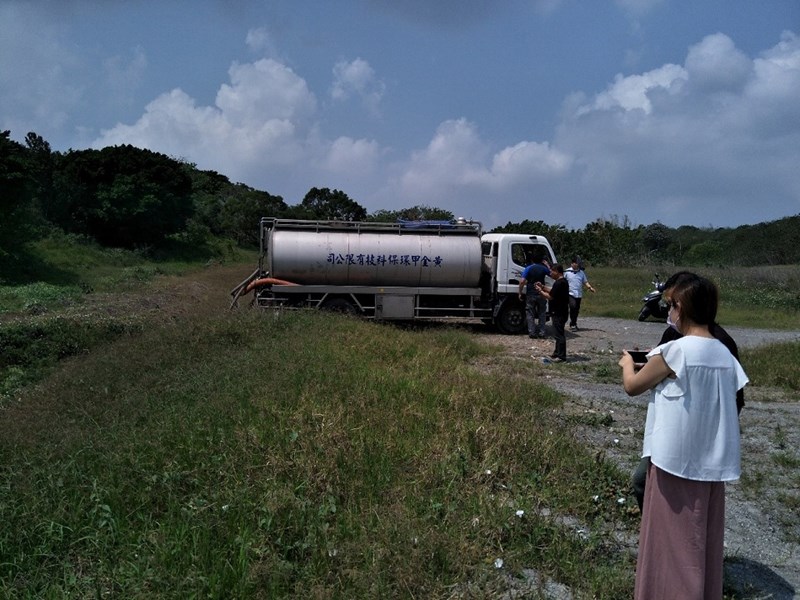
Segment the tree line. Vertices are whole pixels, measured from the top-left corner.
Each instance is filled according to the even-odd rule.
[[[129,145],[62,152],[53,151],[47,141],[33,131],[27,135],[23,145],[11,139],[9,130],[0,134],[0,260],[21,252],[27,242],[50,235],[55,230],[90,238],[103,246],[141,249],[156,248],[171,240],[200,245],[215,237],[229,239],[242,246],[255,246],[258,242],[257,224],[262,215],[283,218],[365,221],[385,221],[430,219],[451,221],[455,216],[449,211],[421,204],[398,210],[382,209],[371,213],[341,190],[312,187],[299,203],[289,206],[282,197],[229,180],[226,176],[165,155]],[[771,222],[731,228],[668,227],[660,223],[633,227],[625,216],[598,219],[582,228],[569,230],[563,225],[527,220],[494,228],[495,232],[537,233],[547,236],[558,256],[580,255],[593,266],[659,265],[763,265],[800,263],[800,214]]]

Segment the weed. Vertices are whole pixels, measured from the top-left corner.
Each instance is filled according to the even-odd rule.
[[[772,459],[775,464],[783,468],[790,469],[797,469],[800,465],[800,457],[790,452],[780,452],[772,454]]]
[[[578,447],[551,415],[557,396],[538,399],[524,382],[477,376],[465,364],[483,350],[468,333],[456,331],[405,331],[318,313],[287,313],[277,322],[261,312],[241,312],[146,327],[138,336],[110,342],[103,353],[91,353],[65,364],[31,393],[8,406],[0,430],[0,503],[5,507],[0,539],[5,554],[0,595],[11,595],[21,581],[32,595],[102,595],[113,591],[139,597],[164,588],[172,595],[257,595],[393,596],[405,594],[440,596],[476,577],[485,577],[489,587],[496,574],[488,562],[502,555],[511,569],[535,564],[541,573],[591,595],[605,589],[616,596],[630,594],[632,559],[622,552],[601,556],[606,538],[599,534],[585,539],[557,520],[532,516],[544,507],[554,515],[571,515],[591,529],[608,520],[625,523],[629,517],[615,503],[628,478]],[[509,503],[532,517],[522,521],[509,512]]]

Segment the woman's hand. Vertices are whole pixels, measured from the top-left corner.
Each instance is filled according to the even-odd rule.
[[[648,361],[637,370],[632,356],[624,349],[623,353],[618,363],[622,370],[622,382],[626,393],[631,396],[639,395],[651,389],[666,378],[670,376],[675,376],[673,372],[664,360],[661,354],[656,354],[650,357]]]

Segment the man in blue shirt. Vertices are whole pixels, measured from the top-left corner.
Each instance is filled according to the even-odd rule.
[[[543,256],[528,255],[529,265],[523,270],[519,286],[519,299],[523,301],[523,290],[525,290],[526,312],[528,333],[530,338],[546,338],[545,326],[547,315],[547,300],[536,287],[536,283],[544,285],[545,277],[550,275],[550,268]],[[535,323],[538,318],[538,329]]]

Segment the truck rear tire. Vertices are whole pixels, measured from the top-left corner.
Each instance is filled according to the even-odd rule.
[[[508,303],[500,309],[495,323],[497,328],[500,333],[508,335],[515,335],[523,333],[526,328],[526,320],[525,309],[522,304],[514,303]]]
[[[354,315],[358,314],[356,307],[348,300],[344,298],[334,298],[324,302],[321,306],[321,309],[333,312],[337,312],[343,314]]]

